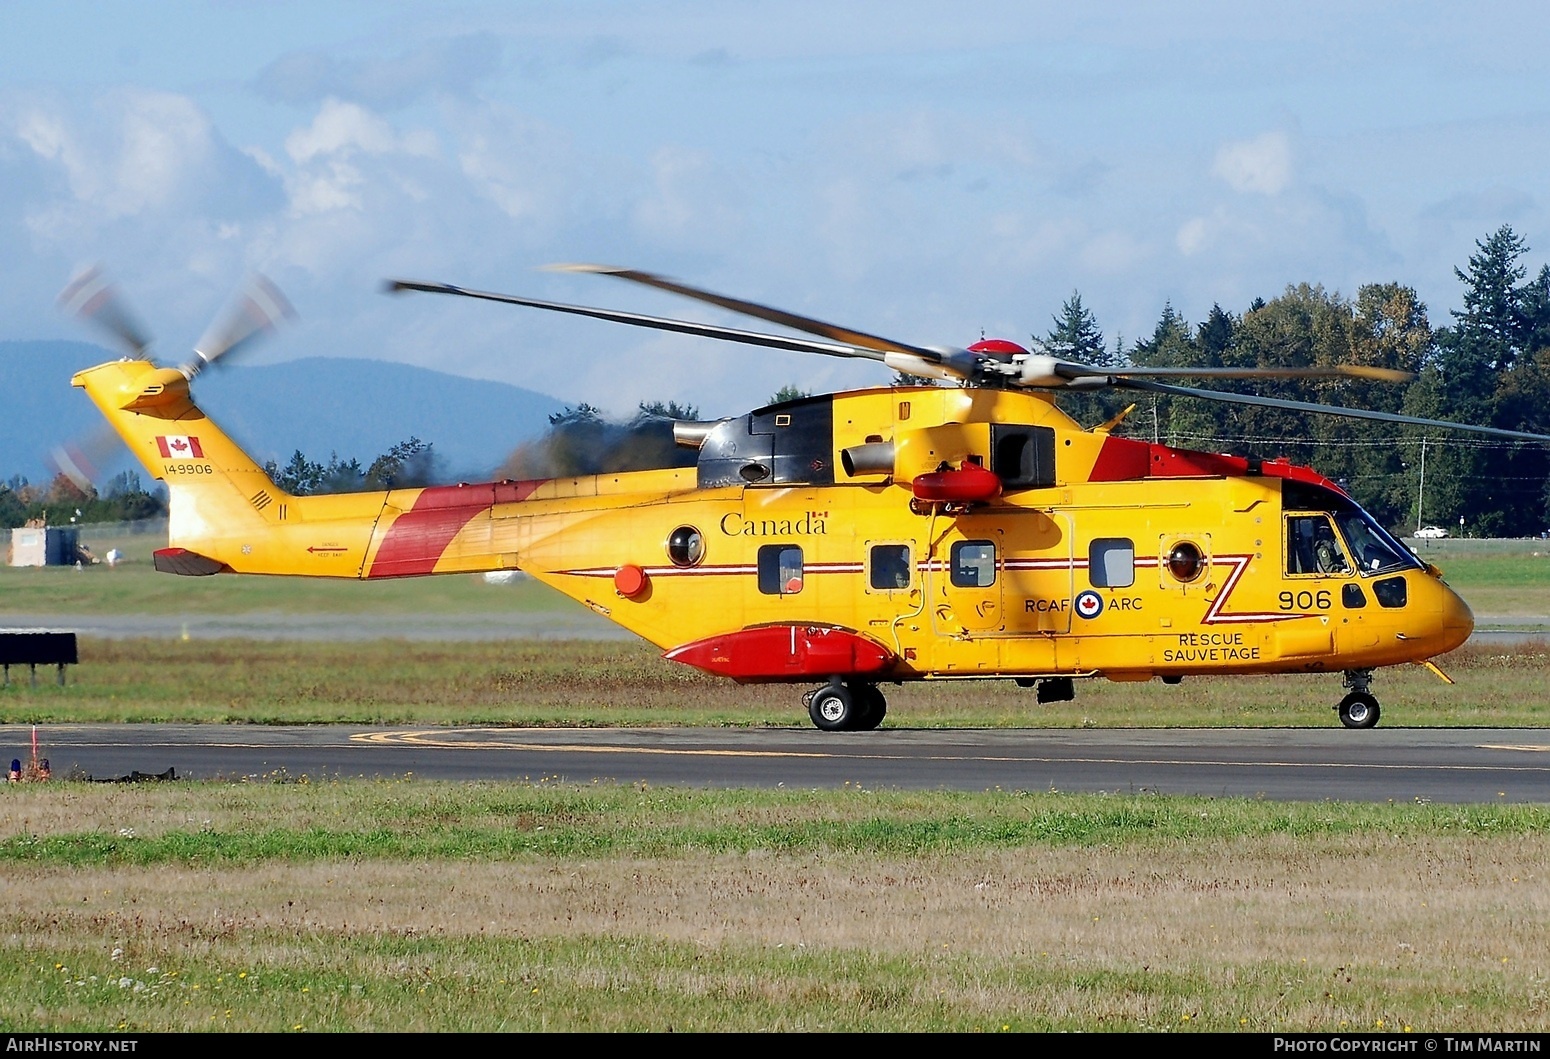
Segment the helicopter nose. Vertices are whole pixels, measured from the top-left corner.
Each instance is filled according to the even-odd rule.
[[[1440,596],[1436,603],[1437,632],[1436,639],[1439,645],[1436,653],[1441,654],[1455,649],[1467,641],[1474,628],[1474,618],[1471,610],[1465,601],[1441,580],[1436,581]]]

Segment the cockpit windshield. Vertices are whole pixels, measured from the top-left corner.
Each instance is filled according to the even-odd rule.
[[[1400,543],[1352,500],[1321,486],[1288,480],[1283,483],[1283,510],[1326,512],[1332,517],[1347,546],[1353,567],[1363,576],[1419,567],[1424,565],[1410,550]]]

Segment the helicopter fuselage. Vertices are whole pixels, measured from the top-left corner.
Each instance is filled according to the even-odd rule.
[[[1080,428],[1043,393],[974,388],[888,387],[796,400],[682,432],[699,450],[697,467],[298,498],[286,494],[192,403],[184,383],[144,361],[105,364],[76,376],[152,475],[167,482],[171,499],[169,548],[157,555],[158,568],[180,573],[237,572],[369,579],[521,569],[663,649],[667,657],[743,682],[880,683],[967,677],[1152,679],[1212,674],[1344,671],[1423,661],[1463,644],[1474,624],[1468,607],[1443,581],[1334,485],[1303,466],[1183,450]]]

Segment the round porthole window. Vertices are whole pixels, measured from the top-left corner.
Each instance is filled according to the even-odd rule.
[[[1192,542],[1184,541],[1175,544],[1168,554],[1166,561],[1170,573],[1181,582],[1191,582],[1199,577],[1205,566],[1204,557],[1199,547]]]
[[[666,548],[669,559],[675,566],[688,567],[696,565],[703,559],[705,551],[704,539],[698,528],[686,525],[674,529],[667,539]]]

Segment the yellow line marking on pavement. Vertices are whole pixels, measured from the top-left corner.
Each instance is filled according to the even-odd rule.
[[[445,738],[447,730],[430,731],[401,731],[354,734],[350,740],[384,746],[400,745],[449,749],[541,751],[595,754],[634,754],[668,756],[712,756],[719,757],[950,761],[977,761],[1036,765],[1065,763],[1082,764],[1298,768],[1513,772],[1545,772],[1548,766],[1507,766],[1349,762],[1245,761],[1200,759],[1014,756],[979,754],[867,754],[808,751],[750,750],[558,743],[491,741],[476,742]],[[454,730],[477,735],[484,729]]]

